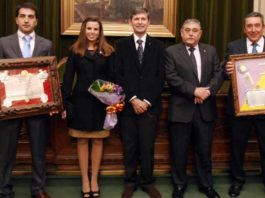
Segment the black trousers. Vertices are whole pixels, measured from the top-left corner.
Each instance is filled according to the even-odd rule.
[[[247,148],[248,140],[250,133],[254,128],[255,130],[259,145],[261,162],[262,176],[263,183],[265,184],[265,119],[259,119],[258,116],[247,116],[239,117],[229,116],[230,136],[231,140],[230,144],[231,144],[230,168],[230,172],[232,183],[242,185],[245,183],[244,160],[246,148]]]
[[[135,187],[140,183],[141,187],[146,187],[150,185],[154,182],[153,176],[154,154],[154,145],[156,133],[156,128],[158,117],[147,112],[140,115],[121,116],[121,132],[123,144],[124,157],[125,173],[125,180],[124,178],[125,185]],[[138,179],[137,172],[137,166],[140,165],[140,175]]]
[[[45,157],[46,134],[47,122],[47,115],[40,115],[42,116],[37,116],[18,119],[0,121],[0,195],[8,197],[8,195],[13,194],[11,180],[12,170],[14,166],[16,158],[16,153],[19,133],[21,129],[23,121],[24,119],[28,131],[31,149],[32,159],[32,181],[31,190],[32,194],[37,194],[43,190],[46,178]]]
[[[213,186],[212,173],[211,174],[212,167],[211,154],[212,146],[212,142],[214,126],[214,122],[206,122],[201,118],[200,113],[198,109],[196,109],[192,120],[188,123],[173,122],[169,122],[169,133],[171,160],[171,168],[172,180],[174,187],[179,186],[186,188],[187,184],[187,178],[186,169],[188,157],[188,152],[189,146],[192,142],[193,147],[196,170],[198,176],[199,186],[201,188],[205,188]]]

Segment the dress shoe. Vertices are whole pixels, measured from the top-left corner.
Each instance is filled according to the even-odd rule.
[[[200,188],[199,191],[203,193],[209,198],[220,198],[220,195],[215,191],[213,187],[208,187],[206,188]]]
[[[100,196],[100,190],[96,191],[91,191],[91,197],[94,198],[99,198]]]
[[[151,198],[161,198],[161,195],[159,191],[153,186],[149,186],[147,187],[143,187],[142,190],[147,193],[150,197]]]
[[[92,196],[91,197],[91,192],[85,192],[81,191],[81,198],[91,198]]]
[[[177,186],[176,188],[175,186],[173,193],[172,194],[172,198],[183,198],[183,196],[185,189],[183,187],[179,186]]]
[[[232,184],[229,189],[228,193],[230,197],[238,197],[240,194],[241,188],[242,190],[242,185]]]
[[[32,198],[52,198],[45,192],[41,192],[35,195],[32,195]]]
[[[129,186],[125,186],[123,192],[122,191],[122,196],[120,197],[125,198],[132,198],[133,194],[135,190],[135,187]]]

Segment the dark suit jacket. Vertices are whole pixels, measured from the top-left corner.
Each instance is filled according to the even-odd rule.
[[[5,37],[1,37],[0,40],[0,58],[23,58],[21,50],[19,46],[18,36],[17,33],[15,33],[13,34]],[[36,34],[35,41],[35,46],[33,52],[33,57],[40,56],[50,56],[54,55],[54,52],[52,46],[52,42]]]
[[[163,46],[161,42],[156,39],[147,36],[146,41],[143,58],[142,65],[139,64],[137,52],[134,41],[133,35],[119,40],[116,44],[116,56],[115,61],[116,73],[116,77],[117,83],[121,85],[124,88],[126,96],[126,103],[125,108],[122,114],[131,114],[134,112],[132,107],[129,101],[133,96],[137,96],[140,99],[144,99],[148,100],[152,104],[151,108],[149,108],[149,112],[155,114],[159,114],[161,111],[161,93],[163,88],[164,82],[164,57],[165,51]]]
[[[216,112],[215,95],[220,87],[223,81],[222,71],[222,67],[219,65],[219,61],[216,49],[212,46],[205,44],[199,43],[199,46],[201,58],[201,83],[198,79],[196,73],[193,68],[191,59],[188,53],[184,44],[180,43],[167,48],[166,63],[166,78],[171,90],[171,95],[169,105],[169,112],[168,117],[169,121],[176,122],[182,122],[186,123],[191,121],[194,112],[197,105],[194,104],[194,91],[196,87],[210,87],[211,96],[207,99],[200,105],[198,105],[202,118],[206,121],[213,121],[216,117]]]
[[[243,38],[236,40],[229,43],[227,47],[227,52],[225,58],[225,63],[229,60],[229,56],[235,54],[246,54],[248,53],[247,49],[246,38]],[[234,107],[233,92],[232,87],[230,82],[230,87],[228,97],[228,110],[227,108],[228,115],[234,115]],[[265,118],[264,114],[263,116],[257,116],[263,119],[265,119]],[[265,43],[264,46],[263,52],[265,52]]]
[[[68,59],[64,75],[62,89],[62,93],[64,101],[64,105],[66,109],[67,113],[68,122],[68,127],[79,130],[86,131],[91,131],[102,130],[106,113],[106,105],[101,102],[94,96],[90,93],[88,91],[89,86],[97,79],[108,80],[110,75],[110,70],[109,59],[112,57],[105,57],[97,51],[94,55],[91,55],[89,51],[86,51],[85,55],[82,57],[70,51],[68,57]],[[74,78],[76,74],[76,81],[74,84]]]

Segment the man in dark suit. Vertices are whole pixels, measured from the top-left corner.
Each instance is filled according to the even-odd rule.
[[[249,135],[254,126],[257,135],[260,151],[263,184],[265,184],[265,116],[263,115],[236,117],[234,113],[234,109],[233,92],[231,85],[230,87],[228,98],[228,112],[230,131],[231,144],[230,169],[230,173],[232,185],[230,187],[228,192],[231,197],[235,197],[239,196],[241,190],[245,182],[245,173],[243,169],[244,160],[244,156],[246,149]],[[263,34],[265,28],[263,15],[257,12],[252,12],[245,17],[244,22],[244,32],[246,37],[232,42],[228,44],[227,50],[227,54],[225,58],[226,64],[226,72],[229,77],[234,71],[234,65],[229,60],[229,55],[236,54],[243,54],[258,53],[265,52],[265,40]]]
[[[49,198],[50,196],[44,192],[44,188],[46,176],[45,159],[45,141],[46,137],[47,117],[46,115],[41,115],[39,116],[35,116],[9,120],[0,121],[0,197],[5,198],[14,197],[14,195],[10,178],[11,178],[12,170],[15,163],[16,155],[16,151],[19,133],[23,122],[24,120],[29,134],[29,138],[31,146],[32,160],[32,185],[31,187],[32,197],[37,198]],[[53,55],[52,45],[51,41],[37,35],[34,31],[38,21],[38,13],[35,5],[28,3],[23,3],[18,6],[16,12],[16,23],[18,27],[18,31],[14,34],[0,38],[0,59],[15,58],[27,58],[33,56],[46,56]],[[30,39],[27,41],[26,37]]]
[[[157,198],[161,197],[160,193],[153,185],[154,181],[153,177],[154,151],[154,145],[156,133],[156,127],[159,115],[161,111],[161,94],[164,82],[164,48],[161,42],[147,35],[146,31],[150,22],[148,10],[144,8],[138,8],[133,11],[130,17],[130,23],[133,29],[134,34],[118,41],[116,45],[116,70],[117,82],[124,88],[126,96],[126,103],[125,108],[120,117],[121,125],[121,131],[124,153],[125,175],[125,187],[121,198],[128,198],[132,197],[133,193],[136,189],[139,183],[143,190],[148,193],[150,197]],[[138,163],[140,166],[140,177],[137,176],[137,169]]]
[[[169,111],[168,115],[169,125],[169,135],[171,151],[171,169],[174,188],[172,198],[182,198],[187,184],[186,168],[189,144],[192,142],[194,148],[196,169],[199,181],[199,190],[205,194],[210,198],[219,198],[218,192],[214,191],[211,170],[211,148],[214,129],[214,124],[216,117],[216,111],[215,96],[222,83],[222,70],[219,64],[218,56],[215,47],[205,44],[199,43],[202,33],[200,22],[196,19],[187,19],[184,23],[180,31],[182,39],[182,43],[177,44],[167,48],[165,69],[166,67],[166,79],[169,85],[171,93],[169,104]]]

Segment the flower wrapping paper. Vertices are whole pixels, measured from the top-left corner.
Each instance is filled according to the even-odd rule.
[[[117,113],[121,111],[123,111],[122,110],[124,106],[125,95],[123,90],[121,86],[118,85],[111,82],[98,79],[93,82],[88,89],[88,91],[103,103],[109,106],[106,109],[106,116],[104,122],[103,129],[109,130],[114,128],[115,126],[118,122]]]

